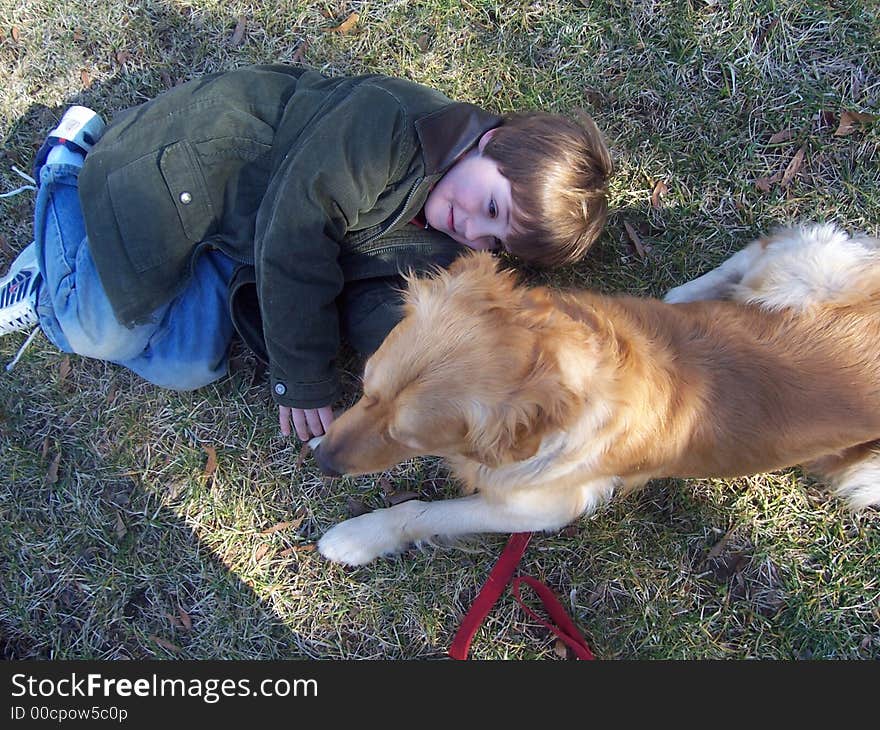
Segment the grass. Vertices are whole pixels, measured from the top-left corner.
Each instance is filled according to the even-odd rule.
[[[844,136],[834,136],[843,110],[880,114],[880,17],[871,0],[785,3],[772,0],[657,0],[653,2],[403,0],[387,2],[259,3],[236,0],[96,0],[84,6],[40,0],[0,0],[0,187],[6,191],[20,184],[10,167],[29,168],[36,147],[69,103],[85,103],[108,116],[195,75],[256,62],[302,62],[332,74],[371,71],[407,76],[493,110],[590,110],[610,140],[618,171],[612,185],[612,217],[600,241],[584,262],[552,273],[523,270],[530,281],[655,295],[708,269],[755,236],[781,223],[821,219],[880,235],[880,128],[869,123]],[[380,478],[324,480],[296,443],[281,439],[263,374],[239,351],[229,377],[196,393],[161,392],[115,366],[58,353],[40,336],[16,369],[0,378],[0,650],[7,658],[441,658],[504,543],[500,536],[477,539],[466,549],[428,548],[353,570],[327,564],[310,548],[322,532],[348,514],[350,500],[382,507],[388,489],[418,491],[433,499],[452,497],[456,489],[437,460],[415,460]],[[851,516],[799,471],[735,480],[663,481],[560,532],[535,538],[520,568],[553,586],[601,658],[880,658],[880,523],[876,512]],[[477,635],[470,656],[483,659],[558,659],[551,636],[505,596]],[[0,266],[31,240],[32,197],[0,200]],[[804,162],[785,186],[779,179],[762,193],[755,181],[783,173],[801,148]],[[359,363],[350,357],[346,366],[347,398],[356,396]],[[0,360],[9,361],[23,337],[0,339]],[[353,12],[360,14],[354,33],[329,32]],[[650,198],[660,180],[669,189],[656,208]],[[648,255],[638,255],[625,224],[639,237]],[[790,140],[770,142],[782,130],[791,130]],[[217,469],[206,469],[213,448]]]

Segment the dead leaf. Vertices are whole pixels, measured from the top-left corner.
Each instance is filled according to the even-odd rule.
[[[769,193],[772,187],[781,177],[781,173],[778,171],[771,176],[758,178],[755,182],[756,187],[762,192]]]
[[[348,511],[351,517],[355,517],[372,512],[371,508],[364,503],[353,498],[349,498],[347,503]]]
[[[65,356],[62,361],[59,367],[59,383],[63,383],[69,374],[71,370],[71,364],[69,356]]]
[[[80,30],[75,30],[74,33],[73,38],[74,42],[80,42],[85,38]]]
[[[203,449],[207,455],[207,461],[203,471],[203,476],[208,478],[212,476],[216,470],[217,466],[217,457],[215,448],[210,445],[203,445]]]
[[[316,545],[313,543],[307,544],[293,546],[280,551],[278,554],[281,557],[287,557],[297,552],[311,552],[316,549]]]
[[[43,442],[41,450],[41,457],[44,461],[47,458],[49,450],[49,440],[47,436]]]
[[[662,204],[662,197],[666,195],[669,191],[667,186],[664,181],[661,180],[656,183],[652,192],[651,199],[652,208],[660,208]]]
[[[308,442],[303,442],[295,462],[295,468],[299,470],[302,466],[306,457],[310,450]]]
[[[161,638],[154,635],[150,635],[149,638],[154,641],[158,645],[166,649],[174,652],[178,652],[182,651],[181,647],[166,639]]]
[[[5,236],[0,235],[0,249],[6,257],[11,258],[15,258],[16,254],[9,245],[7,240]]]
[[[846,110],[841,113],[840,123],[837,130],[835,131],[834,136],[846,136],[863,127],[876,121],[878,117],[870,114]]]
[[[55,484],[58,480],[58,472],[61,459],[61,452],[59,451],[53,459],[48,468],[45,480],[47,484]]]
[[[632,225],[628,222],[624,220],[624,226],[630,239],[634,246],[637,253],[643,262],[646,260],[646,251],[638,235]]]
[[[327,29],[327,32],[336,32],[342,34],[350,32],[357,23],[359,19],[359,15],[357,12],[353,12],[341,23],[334,27]]]
[[[305,517],[301,516],[291,521],[287,521],[278,523],[260,532],[261,535],[268,535],[286,529],[297,529],[302,523]]]
[[[242,43],[247,25],[246,16],[243,15],[238,17],[237,23],[232,36],[229,43],[234,47],[238,46]]]
[[[768,141],[768,145],[774,145],[783,143],[788,141],[794,137],[794,131],[790,129],[785,129],[773,134]]]
[[[800,170],[802,166],[806,149],[806,145],[802,145],[789,163],[783,174],[780,184],[781,188],[786,188],[791,182],[794,177]]]
[[[299,63],[302,61],[307,50],[309,45],[308,40],[303,40],[297,48],[294,53],[291,60],[291,64]]]
[[[260,562],[265,556],[269,550],[270,546],[264,543],[258,546],[255,552],[254,557],[255,562]]]
[[[87,89],[91,87],[92,81],[89,72],[85,69],[81,69],[80,74],[81,83],[83,87]]]
[[[429,39],[428,34],[422,34],[417,40],[417,44],[419,48],[423,53],[428,51],[429,47]]]
[[[179,618],[173,615],[166,612],[165,614],[171,624],[173,628],[184,628]]]
[[[187,631],[192,631],[192,621],[190,615],[179,606],[178,611],[179,619],[183,626]]]
[[[173,80],[169,72],[163,69],[160,73],[160,77],[165,88],[168,89],[173,88],[174,84]]]
[[[559,657],[566,660],[569,656],[569,650],[566,644],[559,638],[557,638],[554,644],[554,653]]]
[[[736,526],[732,526],[710,550],[705,559],[707,561],[716,558],[722,551],[734,532]]]
[[[561,534],[567,538],[572,538],[577,537],[580,532],[580,528],[576,524],[572,524],[563,529]]]
[[[115,56],[117,62],[120,66],[124,66],[132,57],[132,53],[126,50],[122,50],[117,52]]]
[[[116,515],[115,532],[118,539],[123,539],[127,533],[127,528],[123,520],[121,513],[117,512]]]
[[[386,496],[386,502],[391,506],[415,499],[418,499],[420,495],[416,492],[403,490],[405,491],[400,491],[394,492]]]
[[[20,37],[20,33],[17,26],[13,26],[11,29],[10,34],[14,42],[18,42]]]

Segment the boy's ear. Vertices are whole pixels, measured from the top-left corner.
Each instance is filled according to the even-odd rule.
[[[493,136],[497,133],[498,129],[494,128],[484,133],[480,138],[478,142],[478,149],[481,154],[486,146]]]

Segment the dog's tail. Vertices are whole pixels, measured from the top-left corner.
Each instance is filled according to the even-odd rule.
[[[880,507],[880,439],[849,448],[840,454],[820,459],[807,466],[808,470],[822,475],[831,486],[835,494],[846,502],[850,509],[857,510],[873,507]]]

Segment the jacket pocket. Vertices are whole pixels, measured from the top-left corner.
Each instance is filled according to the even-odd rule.
[[[114,213],[124,245],[135,269],[141,273],[170,262],[178,264],[191,253],[193,243],[198,243],[216,231],[217,223],[203,174],[189,142],[183,140],[154,151],[109,174],[107,180]]]

